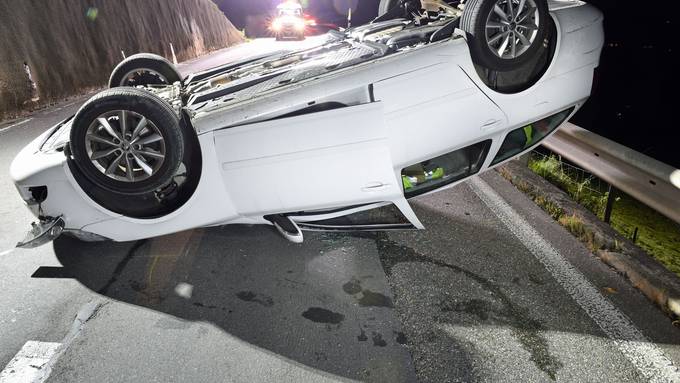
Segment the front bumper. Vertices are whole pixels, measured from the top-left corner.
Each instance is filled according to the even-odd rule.
[[[14,159],[10,167],[10,175],[21,198],[27,207],[39,221],[33,223],[25,239],[18,243],[18,247],[36,247],[48,242],[57,237],[63,232],[72,233],[80,233],[83,226],[89,223],[100,221],[110,217],[94,208],[83,196],[83,191],[78,189],[68,168],[67,159],[63,151],[45,145],[60,129],[65,128],[63,121],[40,135],[21,150]]]
[[[63,233],[65,224],[64,220],[60,217],[55,218],[51,217],[42,217],[39,222],[34,222],[31,224],[31,228],[23,240],[17,243],[16,247],[21,248],[35,248],[52,241]]]

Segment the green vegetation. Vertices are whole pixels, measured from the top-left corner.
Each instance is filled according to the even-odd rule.
[[[563,215],[557,221],[571,233],[582,241],[590,251],[594,253],[598,250],[605,248],[604,244],[598,242],[593,231],[588,228],[580,217],[575,214],[571,215]]]
[[[575,178],[565,170],[560,160],[556,156],[540,157],[532,156],[529,162],[529,168],[566,192],[577,202],[592,212],[601,217],[603,216],[608,196],[608,192],[601,192],[591,188],[592,177],[585,178],[582,180],[573,179]]]
[[[622,195],[615,200],[611,218],[611,226],[618,232],[628,238],[633,239],[635,228],[639,229],[635,243],[660,262],[671,271],[680,275],[680,225],[638,201],[626,195]],[[539,156],[532,156],[529,162],[529,168],[566,192],[576,201],[601,218],[604,214],[608,193],[591,186],[595,179],[591,176],[587,177],[574,177],[574,173],[566,169],[556,156]],[[532,196],[535,201],[571,232],[587,244],[592,250],[598,246],[593,243],[592,234],[588,234],[578,216],[556,216],[547,207],[540,204],[536,197]]]
[[[509,172],[504,167],[500,167],[499,171],[501,175],[512,183],[521,191],[529,196],[532,200],[555,220],[559,221],[559,220],[564,214],[563,209],[552,201],[540,194],[536,193],[533,187],[524,181],[520,180],[515,180]]]
[[[636,244],[659,261],[672,272],[680,275],[680,225],[631,197],[624,195],[616,200],[611,218],[611,226],[620,233],[631,239],[637,226],[638,229]]]
[[[509,171],[503,167],[499,167],[500,174],[511,182],[521,191],[527,195],[541,208],[576,237],[584,243],[591,252],[595,253],[599,250],[612,250],[616,251],[620,250],[620,246],[617,242],[612,246],[608,246],[596,237],[595,233],[584,222],[577,214],[567,215],[561,207],[553,201],[541,194],[533,187],[523,180],[515,179]]]

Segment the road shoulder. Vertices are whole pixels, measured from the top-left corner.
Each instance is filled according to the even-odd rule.
[[[564,216],[576,216],[582,222],[587,236],[582,236],[586,241],[592,252],[602,261],[624,276],[649,299],[675,320],[680,316],[680,280],[676,275],[665,268],[658,262],[629,240],[619,234],[612,228],[586,209],[574,201],[564,192],[527,168],[518,161],[510,161],[499,169],[499,173],[519,189],[544,206],[548,206],[552,209],[560,209]]]

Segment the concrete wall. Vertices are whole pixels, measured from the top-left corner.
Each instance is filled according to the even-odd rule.
[[[150,52],[171,58],[170,43],[174,46],[177,57],[180,61],[241,42],[243,37],[212,1],[206,0],[0,0],[0,118],[6,117],[20,109],[35,106],[30,98],[38,96],[44,102],[73,94],[88,88],[105,85],[112,69],[122,58],[121,50],[127,55],[142,52]],[[23,66],[24,62],[28,63],[37,86],[37,91],[33,95]]]

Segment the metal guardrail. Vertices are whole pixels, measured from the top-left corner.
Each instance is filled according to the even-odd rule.
[[[583,168],[611,185],[652,208],[676,222],[680,223],[680,170],[674,168],[645,155],[570,123],[567,123],[543,143],[545,147]]]

